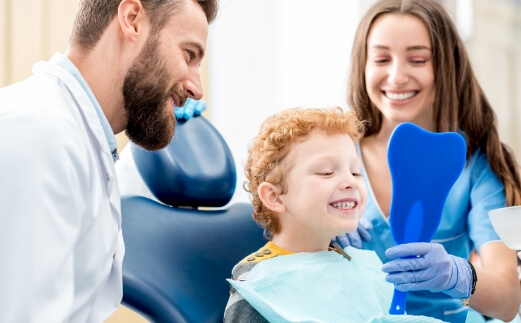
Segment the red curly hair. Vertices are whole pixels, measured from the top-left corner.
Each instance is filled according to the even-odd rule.
[[[311,131],[317,129],[323,131],[328,135],[347,134],[355,140],[359,138],[363,128],[363,123],[359,121],[354,110],[343,111],[339,106],[331,109],[309,108],[294,108],[285,110],[266,119],[261,126],[259,133],[252,141],[248,151],[249,155],[245,167],[245,172],[247,180],[244,185],[245,190],[251,194],[251,201],[253,205],[253,217],[265,230],[265,234],[268,238],[274,234],[280,232],[280,223],[278,215],[264,206],[258,194],[258,188],[264,181],[280,187],[280,194],[286,194],[288,190],[284,182],[287,166],[282,168],[281,164],[289,152],[293,143],[304,141]]]

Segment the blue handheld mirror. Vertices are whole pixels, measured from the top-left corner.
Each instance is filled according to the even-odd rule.
[[[440,223],[443,207],[449,192],[462,171],[466,161],[466,146],[464,138],[459,134],[454,132],[438,133],[429,132],[411,123],[403,123],[396,127],[391,136],[388,145],[388,160],[392,181],[392,195],[389,216],[389,222],[392,236],[396,244],[401,244],[413,242],[430,242],[434,235]],[[395,288],[389,314],[404,314],[407,294]]]

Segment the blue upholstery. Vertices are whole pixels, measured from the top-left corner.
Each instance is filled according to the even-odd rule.
[[[248,203],[236,203],[225,207],[215,208],[226,205],[233,195],[236,180],[235,167],[232,156],[225,142],[216,129],[203,117],[197,117],[178,124],[175,137],[170,145],[161,151],[150,153],[132,145],[131,150],[137,167],[144,181],[152,192],[163,204],[144,197],[126,196],[122,198],[122,224],[126,250],[123,266],[123,304],[129,307],[153,322],[222,322],[224,311],[229,295],[229,285],[225,279],[230,277],[232,266],[249,254],[260,248],[267,241],[263,238],[262,229],[252,220],[252,206]]]
[[[204,206],[222,206],[229,202],[234,193],[236,182],[236,175],[235,166],[232,155],[225,141],[216,129],[203,117],[196,117],[186,121],[177,122],[176,134],[169,145],[160,151],[152,152],[146,151],[132,144],[131,149],[134,160],[141,176],[149,188],[159,200],[168,205],[181,206],[193,206],[197,207]]]

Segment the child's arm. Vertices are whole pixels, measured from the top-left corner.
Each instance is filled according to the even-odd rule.
[[[231,286],[230,292],[230,296],[225,310],[224,319],[224,323],[239,322],[264,323],[269,322],[253,307]],[[232,271],[232,279],[240,279],[240,275],[246,275],[258,262],[250,263],[241,262],[234,267]]]
[[[224,323],[239,322],[264,323],[268,321],[254,308],[245,300],[242,298],[238,292],[235,291],[231,293],[229,301],[229,307],[225,310]],[[230,304],[233,298],[237,298],[241,298]]]

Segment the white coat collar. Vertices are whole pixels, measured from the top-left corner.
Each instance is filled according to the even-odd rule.
[[[49,62],[51,64],[56,65],[64,69],[71,75],[72,75],[82,88],[90,100],[97,114],[104,132],[111,152],[115,163],[119,158],[117,151],[117,142],[115,136],[111,127],[99,103],[94,95],[92,91],[79,71],[75,65],[64,55],[60,53],[55,53],[52,57]]]
[[[94,145],[94,149],[99,150],[98,155],[105,179],[106,187],[110,202],[113,209],[113,214],[118,224],[118,229],[121,229],[120,204],[120,199],[118,186],[115,174],[114,159],[111,151],[100,120],[91,100],[76,78],[65,69],[58,65],[51,62],[41,61],[34,65],[33,69],[33,73],[38,74],[47,74],[55,77],[62,81],[66,88],[70,91],[71,97],[75,102],[80,114],[83,116],[85,124]],[[54,54],[58,56],[63,54]]]

